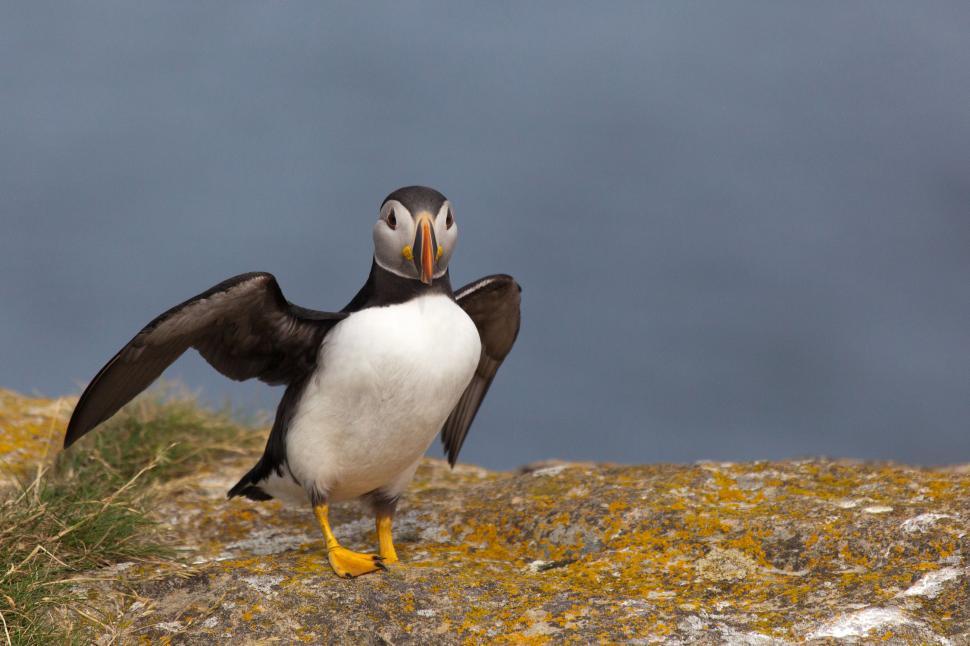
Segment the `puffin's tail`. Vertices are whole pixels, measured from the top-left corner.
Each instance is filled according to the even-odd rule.
[[[227,494],[227,498],[242,496],[255,501],[266,501],[274,498],[256,483],[264,479],[262,464],[262,460],[245,475],[241,479],[236,485],[231,488]]]
[[[277,410],[273,426],[270,432],[264,452],[253,468],[227,493],[228,498],[243,496],[260,502],[275,498],[260,485],[274,474],[282,477],[286,460],[285,435],[290,419],[305,385],[306,378],[292,383],[287,388]]]

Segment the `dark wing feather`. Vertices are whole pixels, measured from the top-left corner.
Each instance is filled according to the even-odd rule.
[[[306,310],[286,301],[273,275],[266,273],[248,273],[231,278],[167,311],[148,324],[101,369],[84,391],[71,417],[65,438],[65,448],[108,418],[148,386],[188,348],[193,347],[219,372],[235,380],[257,378],[269,384],[290,383],[313,369],[321,340],[332,325],[347,315]]]
[[[510,275],[495,275],[481,279],[462,288],[455,295],[456,300],[474,322],[479,332],[482,344],[480,361],[473,377],[456,406],[442,428],[442,441],[450,464],[454,466],[467,433],[498,369],[512,347],[520,327],[520,287]]]

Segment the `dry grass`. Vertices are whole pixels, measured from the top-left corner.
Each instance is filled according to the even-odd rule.
[[[150,511],[156,494],[156,483],[190,473],[196,465],[224,454],[251,450],[262,443],[262,436],[225,413],[211,413],[200,408],[193,399],[183,396],[174,398],[156,395],[137,401],[67,451],[60,453],[51,465],[38,465],[34,476],[0,492],[0,644],[83,643],[86,628],[98,623],[98,611],[72,590],[72,581],[87,572],[119,562],[172,559],[172,552],[157,542]]]

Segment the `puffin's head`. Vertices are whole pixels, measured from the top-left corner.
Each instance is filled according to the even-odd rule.
[[[433,189],[421,186],[409,186],[393,191],[382,203],[379,219],[374,228],[375,261],[383,268],[397,275],[430,284],[434,278],[440,278],[446,271],[457,240],[457,229],[451,205],[444,195]]]

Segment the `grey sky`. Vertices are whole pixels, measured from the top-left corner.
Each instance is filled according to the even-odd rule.
[[[512,272],[524,286],[524,329],[469,436],[461,458],[499,468],[547,457],[635,462],[766,458],[821,454],[927,463],[968,461],[970,452],[970,4],[874,2],[397,3],[236,2],[210,3],[6,3],[0,11],[0,386],[50,395],[76,392],[140,326],[171,305],[237,272],[265,269],[276,274],[290,300],[319,310],[343,307],[364,280],[370,263],[372,224],[382,197],[400,185],[420,182],[440,189],[454,201],[462,238],[451,268],[456,286],[488,273]],[[193,356],[168,371],[205,395],[250,409],[275,407],[279,389],[229,382]]]

